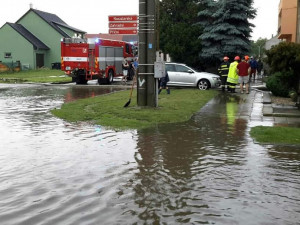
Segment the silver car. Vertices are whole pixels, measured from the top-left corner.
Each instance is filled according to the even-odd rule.
[[[219,75],[211,74],[213,73],[202,72],[198,72],[195,70],[189,67],[184,64],[178,63],[166,63],[166,69],[168,73],[169,79],[168,86],[187,86],[196,87],[201,90],[206,90],[210,88],[215,88],[220,86],[221,85],[221,81]]]

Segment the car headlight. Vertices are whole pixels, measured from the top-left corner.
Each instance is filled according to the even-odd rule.
[[[213,77],[213,80],[217,81],[221,79],[218,77]]]

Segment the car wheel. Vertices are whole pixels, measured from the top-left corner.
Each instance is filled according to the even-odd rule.
[[[210,84],[208,80],[204,79],[203,79],[199,81],[197,86],[199,90],[206,90],[210,88]]]

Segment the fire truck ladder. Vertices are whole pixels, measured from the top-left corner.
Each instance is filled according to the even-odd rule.
[[[88,53],[89,67],[89,71],[86,71],[86,80],[92,80],[93,76],[92,72],[96,71],[95,70],[95,49],[93,48],[89,48]]]

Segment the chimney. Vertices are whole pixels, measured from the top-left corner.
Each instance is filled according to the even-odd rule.
[[[33,7],[33,4],[32,3],[28,4],[30,5],[30,9],[34,8]]]

